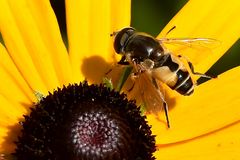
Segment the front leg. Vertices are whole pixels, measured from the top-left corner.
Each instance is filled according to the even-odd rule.
[[[124,54],[119,62],[117,62],[117,65],[122,65],[127,66],[125,65],[130,65],[130,64],[127,60],[125,55]],[[113,68],[112,66],[105,74],[105,76],[109,74],[111,71],[112,73]],[[115,63],[115,65],[116,65],[116,64]]]
[[[118,64],[123,65],[129,65],[130,64],[127,60],[125,55],[123,55],[121,59],[118,63]]]

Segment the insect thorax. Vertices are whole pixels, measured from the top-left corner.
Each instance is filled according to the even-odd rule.
[[[124,51],[131,54],[131,59],[133,59],[137,61],[137,63],[143,62],[146,59],[150,59],[153,61],[158,61],[162,58],[164,50],[163,49],[160,45],[159,42],[152,37],[141,33],[137,33],[133,35],[132,35],[125,47]]]

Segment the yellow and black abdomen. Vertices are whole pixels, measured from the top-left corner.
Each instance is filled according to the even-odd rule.
[[[152,73],[153,77],[159,80],[168,85],[171,89],[175,90],[181,94],[184,95],[189,95],[193,92],[194,86],[193,82],[189,73],[182,62],[176,57],[175,56],[170,54],[166,54],[161,62],[157,63],[155,63]]]

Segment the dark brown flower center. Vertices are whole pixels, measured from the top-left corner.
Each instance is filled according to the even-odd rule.
[[[102,153],[104,154],[111,151],[116,150],[120,139],[120,131],[119,126],[116,121],[116,120],[111,118],[106,115],[106,113],[100,112],[93,113],[92,111],[91,113],[86,113],[78,117],[77,120],[73,123],[71,133],[71,138],[72,142],[75,146],[78,153],[79,154],[94,154],[99,155]]]
[[[21,123],[23,127],[21,135],[16,143],[17,147],[16,151],[14,155],[17,160],[67,160],[103,160],[107,159],[122,160],[149,160],[154,159],[152,154],[155,150],[155,143],[154,136],[151,135],[151,131],[144,118],[140,115],[140,111],[133,101],[127,101],[126,95],[110,90],[102,85],[89,85],[85,82],[78,85],[71,85],[58,90],[42,99],[40,103],[36,104],[29,115],[25,117],[25,121]]]

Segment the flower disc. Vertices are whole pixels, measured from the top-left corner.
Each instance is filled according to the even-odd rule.
[[[150,127],[146,124],[145,116],[141,116],[139,108],[136,106],[134,101],[128,101],[125,94],[120,94],[101,85],[88,85],[86,81],[82,83],[68,86],[58,90],[44,98],[30,110],[32,110],[31,114],[25,116],[25,121],[21,123],[23,127],[21,135],[16,143],[17,148],[14,154],[18,160],[34,159],[35,160],[45,159],[54,160],[103,160],[107,159],[124,160],[149,160],[154,159],[152,154],[155,150],[155,139],[151,132]]]

